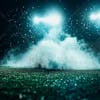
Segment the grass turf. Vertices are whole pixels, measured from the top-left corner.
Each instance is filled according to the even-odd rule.
[[[100,100],[100,71],[89,71],[82,70],[84,71],[79,70],[75,71],[59,71],[61,70],[51,71],[47,70],[45,71],[30,69],[6,69],[1,68],[0,71],[0,100]]]

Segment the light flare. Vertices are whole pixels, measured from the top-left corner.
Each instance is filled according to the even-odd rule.
[[[57,13],[52,13],[54,14],[45,15],[47,16],[41,17],[36,16],[33,18],[33,22],[36,24],[42,23],[45,24],[52,26],[57,26],[61,24],[62,23],[62,19],[61,15]]]
[[[100,21],[100,12],[96,12],[98,13],[93,13],[90,15],[90,19],[94,21]]]

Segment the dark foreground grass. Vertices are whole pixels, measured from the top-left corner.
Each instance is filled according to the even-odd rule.
[[[100,100],[100,71],[57,71],[53,71],[45,70],[47,71],[42,71],[31,69],[0,69],[0,100]]]

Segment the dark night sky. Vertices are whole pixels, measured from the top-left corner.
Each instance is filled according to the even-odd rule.
[[[65,23],[68,19],[68,26],[67,26],[63,26],[68,29],[68,33],[72,35],[72,36],[76,36],[79,39],[83,39],[91,46],[94,51],[99,52],[100,52],[100,28],[95,28],[87,19],[87,15],[93,10],[100,9],[100,0],[3,0],[1,1],[0,2],[0,59],[2,59],[6,54],[9,50],[16,48],[17,53],[21,52],[22,53],[26,51],[30,44],[35,43],[38,41],[38,37],[35,33],[34,28],[30,27],[32,23],[29,20],[28,22],[28,18],[35,12],[38,11],[43,12],[44,10],[45,9],[50,7],[48,6],[56,7],[54,6],[60,7],[63,12],[65,13],[65,17],[67,17]]]

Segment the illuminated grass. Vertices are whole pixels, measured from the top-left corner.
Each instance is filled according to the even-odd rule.
[[[35,71],[31,69],[30,70],[18,69],[1,69],[0,72],[0,98],[2,98],[2,100],[5,100],[7,97],[7,100],[12,100],[10,99],[16,100],[20,99],[27,100],[100,100],[100,72],[98,71],[44,71],[46,72],[40,71]]]

